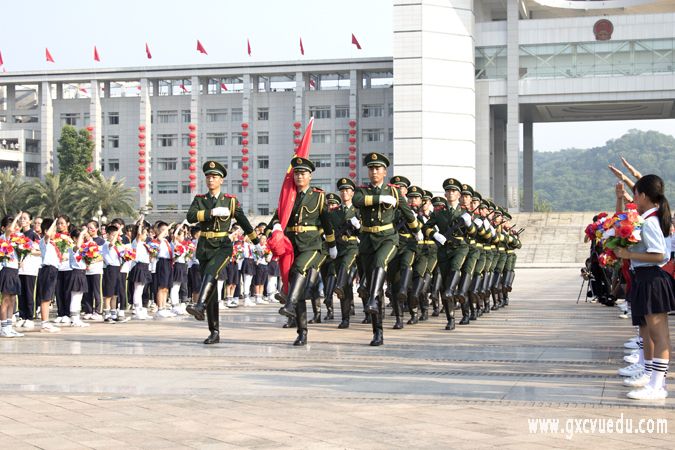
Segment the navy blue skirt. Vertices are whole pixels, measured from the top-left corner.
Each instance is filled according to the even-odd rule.
[[[268,270],[268,275],[271,277],[277,277],[281,275],[279,266],[278,261],[274,260],[271,260],[268,264],[267,266]]]
[[[236,262],[237,261],[233,260],[227,264],[226,269],[226,284],[230,285],[239,283],[239,270]]]
[[[630,298],[631,300],[631,309],[634,325],[638,325],[644,323],[643,318],[648,315],[654,314],[667,313],[671,311],[675,311],[675,283],[672,277],[664,271],[659,266],[644,266],[635,268],[635,274],[631,288]]]
[[[198,263],[189,268],[188,273],[188,290],[193,293],[199,291],[201,287],[201,282],[202,280],[200,266]]]
[[[179,283],[183,283],[187,278],[187,263],[174,263],[172,270],[172,284]]]
[[[73,269],[70,274],[67,288],[68,292],[77,292],[88,293],[88,285],[86,275],[86,271],[83,269]]]
[[[0,293],[8,295],[19,295],[21,291],[21,285],[18,270],[14,268],[4,267],[0,272]]]
[[[128,281],[132,287],[135,283],[148,284],[152,282],[152,277],[148,267],[148,263],[136,263],[132,269],[129,274]]]
[[[243,261],[241,270],[241,274],[244,275],[255,275],[257,266],[252,258],[245,258]]]
[[[170,259],[162,258],[158,258],[156,265],[156,269],[155,273],[157,285],[157,288],[170,288],[172,285],[172,264]]]

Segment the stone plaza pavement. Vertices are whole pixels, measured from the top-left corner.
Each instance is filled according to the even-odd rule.
[[[89,329],[65,329],[61,334],[28,333],[24,338],[0,340],[1,375],[0,390],[0,449],[41,448],[45,449],[224,448],[383,448],[623,448],[636,446],[673,449],[675,426],[675,398],[645,404],[628,400],[615,369],[623,365],[621,344],[634,334],[628,320],[618,318],[618,309],[576,301],[581,283],[578,269],[539,269],[518,270],[510,305],[452,332],[444,331],[445,321],[438,318],[399,330],[391,330],[392,320],[387,318],[384,347],[369,348],[370,326],[360,324],[361,312],[349,330],[337,330],[337,321],[310,326],[309,344],[305,349],[291,346],[295,331],[280,328],[283,321],[272,304],[221,312],[222,344],[207,347],[200,343],[206,335],[206,324],[191,319],[92,325]],[[635,434],[582,433],[581,419],[620,419],[633,419],[635,432],[640,419],[669,419],[669,433]],[[560,419],[561,433],[530,433],[530,419]]]

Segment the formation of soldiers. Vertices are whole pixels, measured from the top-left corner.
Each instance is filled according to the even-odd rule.
[[[337,328],[349,328],[351,318],[356,314],[352,286],[358,278],[358,292],[365,315],[362,323],[372,323],[373,337],[369,345],[378,346],[384,343],[383,328],[387,299],[394,317],[393,329],[402,329],[407,315],[407,325],[413,325],[444,313],[447,321],[445,330],[454,330],[457,325],[468,325],[483,315],[508,305],[515,275],[516,251],[521,245],[519,237],[523,230],[515,230],[508,212],[467,185],[451,177],[443,182],[444,197],[434,197],[431,192],[413,184],[404,176],[388,177],[389,159],[380,153],[368,153],[364,159],[370,182],[367,186],[358,186],[348,178],[339,179],[336,188],[340,194],[327,193],[311,186],[311,174],[316,169],[310,159],[295,157],[291,162],[297,195],[288,224],[282,230],[276,212],[265,232],[283,231],[293,245],[294,257],[286,293],[279,293],[277,298],[283,305],[278,312],[289,319],[284,327],[296,327],[298,336],[293,345],[307,345],[308,324],[322,321],[319,277],[323,282],[326,313],[324,320],[334,319],[333,295],[340,300],[341,320]],[[187,311],[201,321],[207,313],[211,334],[205,343],[218,342],[217,299],[212,285],[220,275],[232,250],[226,231],[234,218],[256,244],[256,237],[237,200],[219,191],[227,171],[218,162],[208,161],[204,166],[209,194],[196,197],[188,214],[188,221],[198,221],[203,231],[197,247],[197,256],[203,267],[213,267],[213,272],[207,270],[197,304]],[[306,300],[311,300],[313,318],[307,319]],[[461,319],[455,320],[455,310],[461,311]]]

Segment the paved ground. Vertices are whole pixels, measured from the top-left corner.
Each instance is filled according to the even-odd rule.
[[[618,319],[617,309],[588,303],[575,304],[580,285],[577,269],[523,269],[518,272],[510,306],[453,332],[444,331],[445,322],[437,319],[397,331],[385,328],[385,346],[369,348],[369,325],[354,324],[349,330],[337,330],[337,321],[310,327],[310,345],[303,349],[290,346],[295,332],[280,328],[282,321],[273,305],[225,311],[221,316],[223,343],[207,348],[200,343],[206,334],[206,325],[190,319],[147,323],[97,324],[86,330],[68,329],[57,335],[31,333],[22,339],[1,339],[0,424],[0,449],[155,448],[435,448],[620,448],[632,445],[672,449],[675,420],[675,399],[642,405],[628,400],[615,372],[622,364],[621,344],[634,333],[627,320]],[[594,422],[578,423],[573,419],[614,419],[633,418],[635,430],[639,419],[670,419],[669,434],[582,433],[584,425],[588,431]],[[528,419],[560,419],[561,434],[530,433]]]

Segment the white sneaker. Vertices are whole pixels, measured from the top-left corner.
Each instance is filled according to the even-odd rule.
[[[23,337],[24,335],[25,334],[16,331],[13,327],[9,327],[9,330],[8,330],[12,337]]]
[[[229,308],[235,308],[239,306],[239,302],[238,299],[234,298],[230,298],[228,301],[226,306]]]
[[[662,388],[655,389],[650,386],[651,385],[647,385],[637,390],[630,391],[627,395],[628,398],[639,400],[660,400],[665,399],[668,395],[667,391]]]
[[[246,297],[244,301],[244,307],[249,307],[256,306],[256,302],[251,300],[249,297]]]
[[[638,343],[634,341],[629,341],[623,344],[624,349],[625,348],[630,349],[638,349],[639,347]]]
[[[650,380],[650,376],[645,372],[636,375],[630,378],[623,379],[624,386],[633,387],[642,387],[648,384]]]
[[[147,313],[147,309],[143,308],[138,308],[134,313],[134,317],[132,317],[136,320],[149,320],[151,319]]]
[[[63,318],[62,316],[61,324],[66,325],[70,325],[71,321],[70,317],[66,316],[64,316]]]
[[[83,328],[86,327],[90,327],[90,324],[82,321],[79,317],[78,318],[74,318],[71,322],[70,326],[73,327]]]
[[[634,364],[638,362],[639,360],[639,355],[637,354],[631,354],[623,357],[623,359],[626,363],[630,364]]]
[[[103,316],[95,312],[95,313],[92,314],[91,320],[95,322],[103,322],[104,320]]]
[[[186,304],[184,303],[178,303],[180,304],[174,306],[171,311],[176,315],[186,315]]]
[[[41,332],[42,332],[54,333],[62,331],[59,328],[55,326],[50,323],[46,323],[41,325]]]
[[[219,301],[219,307],[220,309],[224,309],[228,307],[228,303],[224,300],[220,300],[222,301]]]
[[[617,317],[624,319],[628,319],[630,317],[628,311],[625,311]]]
[[[17,321],[14,326],[17,328],[23,328],[24,325],[26,321],[27,320],[21,319]]]
[[[34,321],[30,320],[25,320],[22,325],[22,328],[25,330],[33,330],[35,327]]]
[[[632,377],[636,375],[642,371],[644,371],[644,366],[636,363],[617,370],[620,376],[627,377]]]
[[[153,302],[151,302],[148,307],[147,309],[148,311],[153,313],[157,312],[158,308],[156,304]]]
[[[12,338],[14,337],[10,330],[11,330],[11,327],[4,326],[0,328],[0,337]]]
[[[267,298],[268,303],[279,303],[279,302],[274,296],[274,294],[270,294]]]
[[[171,310],[166,309],[162,309],[156,313],[156,317],[161,318],[170,318],[175,317],[175,314],[170,311]]]
[[[54,323],[58,323],[57,324],[62,322],[63,321],[63,317],[56,317],[58,318],[54,319]]]
[[[635,336],[631,337],[628,341],[629,342],[638,342],[639,340],[639,336]]]
[[[257,305],[261,305],[268,304],[267,300],[264,297],[260,296],[258,298],[257,296],[255,302]]]
[[[92,320],[93,315],[89,313],[87,313],[83,315],[82,319],[85,320]]]

